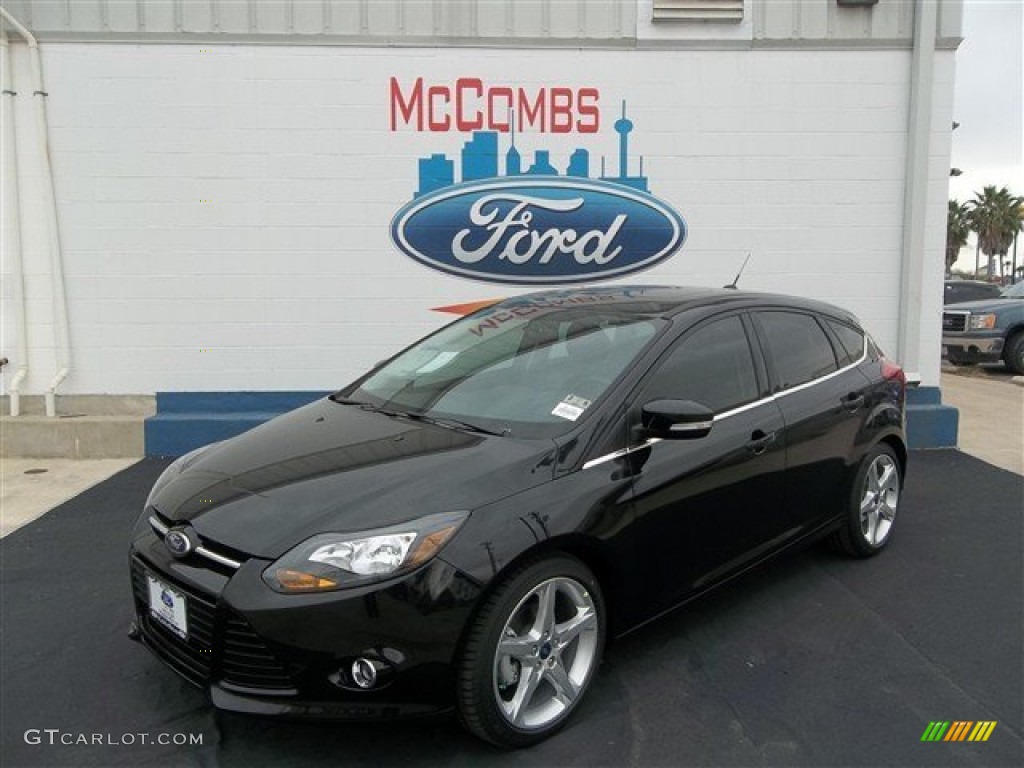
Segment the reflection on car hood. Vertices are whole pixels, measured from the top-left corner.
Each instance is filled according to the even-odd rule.
[[[1024,302],[1020,299],[1001,297],[992,297],[992,298],[949,304],[945,305],[944,310],[996,311],[1013,308],[1020,306],[1024,306]]]
[[[554,442],[483,436],[386,415],[324,399],[282,416],[205,451],[182,472],[157,490],[150,501],[162,516],[174,522],[190,521],[200,536],[248,554],[273,558],[314,534],[333,531],[361,531],[390,525],[432,513],[475,508],[540,483],[552,477]]]

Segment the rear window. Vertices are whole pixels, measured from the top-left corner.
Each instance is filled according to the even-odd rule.
[[[764,311],[757,314],[765,333],[768,350],[778,379],[776,391],[788,389],[821,377],[838,369],[836,356],[825,332],[813,316],[800,313],[780,311]]]

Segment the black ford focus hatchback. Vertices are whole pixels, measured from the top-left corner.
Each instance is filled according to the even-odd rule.
[[[209,691],[215,706],[240,712],[346,719],[422,714],[452,708],[472,732],[501,746],[526,746],[553,734],[578,706],[596,671],[607,641],[785,551],[825,536],[851,556],[873,556],[890,541],[905,472],[904,376],[848,312],[826,304],[788,297],[702,288],[620,287],[529,294],[487,307],[425,338],[336,393],[238,436],[180,457],[156,482],[133,534],[130,565],[137,617],[131,633],[181,676]]]

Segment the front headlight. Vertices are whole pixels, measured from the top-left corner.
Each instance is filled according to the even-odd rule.
[[[286,593],[326,591],[361,585],[391,577],[414,569],[434,557],[468,517],[468,512],[451,512],[432,515],[387,528],[353,534],[331,533],[316,535],[289,551],[264,571],[263,578],[266,584],[276,591]]]
[[[978,315],[971,315],[969,319],[969,328],[972,330],[982,330],[991,329],[995,327],[996,316],[993,314],[982,314]]]

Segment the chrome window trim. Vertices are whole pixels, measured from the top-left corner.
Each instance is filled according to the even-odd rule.
[[[642,449],[654,444],[662,441],[662,438],[650,438],[643,443],[635,446],[618,450],[590,460],[585,463],[582,467],[583,470],[599,465]]]
[[[863,363],[867,356],[867,337],[865,334],[861,357],[844,367],[823,376],[793,387],[774,393],[774,397],[779,397],[794,393],[826,381],[858,366]]]
[[[233,559],[220,554],[200,545],[193,550],[195,554],[199,555],[219,564],[236,570],[240,568],[242,563]],[[148,521],[156,534],[164,539],[170,528],[154,516],[149,516]]]
[[[825,375],[804,383],[772,394],[768,396],[734,408],[714,416],[713,422],[717,422],[776,400],[781,397],[797,392],[826,381],[859,366],[867,359],[868,351],[868,336],[862,329],[858,329],[863,335],[862,354],[856,361]],[[662,440],[661,438],[650,438],[642,444],[615,451],[587,461],[583,465],[581,469],[585,470],[640,450]]]

